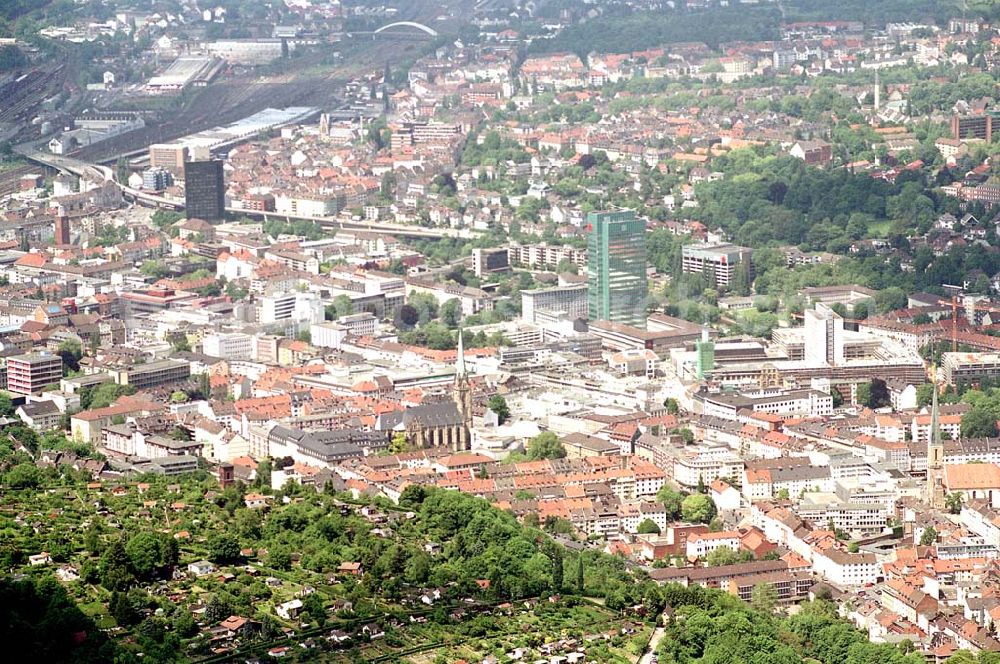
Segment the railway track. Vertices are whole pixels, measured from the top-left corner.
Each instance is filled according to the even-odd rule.
[[[94,144],[74,153],[80,160],[103,163],[120,155],[134,153],[153,143],[166,142],[185,135],[237,120],[269,107],[314,106],[328,110],[340,107],[342,87],[352,76],[365,71],[381,71],[387,61],[393,61],[404,55],[413,44],[384,42],[352,44],[344,62],[326,67],[321,64],[328,54],[321,51],[310,53],[296,60],[297,72],[288,72],[267,78],[243,77],[218,81],[197,94],[184,108],[165,114],[163,123],[152,121],[146,128]]]
[[[20,178],[31,173],[40,173],[42,168],[36,165],[23,165],[0,172],[0,198],[16,192],[20,186]]]
[[[26,124],[32,119],[35,109],[48,93],[52,85],[65,67],[60,65],[51,71],[35,70],[29,71],[3,87],[0,91],[0,97],[3,101],[0,105],[0,124],[9,123]]]

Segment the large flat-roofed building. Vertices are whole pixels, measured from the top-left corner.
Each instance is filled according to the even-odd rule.
[[[522,300],[522,318],[529,323],[537,323],[536,314],[542,312],[558,315],[571,320],[587,318],[588,308],[587,294],[588,288],[587,283],[576,284],[547,288],[526,290],[521,292]]]
[[[130,385],[140,390],[186,379],[190,377],[190,363],[183,361],[170,359],[137,364],[125,369],[115,370],[110,372],[115,382],[121,385]]]
[[[737,272],[741,265],[746,264],[748,284],[753,280],[752,250],[748,248],[726,243],[720,244],[705,244],[685,245],[682,250],[682,272],[686,274],[705,274],[711,286],[718,288],[727,288],[733,285]]]
[[[306,120],[318,113],[319,109],[312,107],[290,107],[283,109],[268,108],[226,125],[217,126],[164,143],[150,144],[149,151],[150,168],[162,168],[169,171],[178,179],[184,176],[185,164],[195,158],[200,159],[226,147],[251,139],[263,132]],[[274,201],[272,196],[270,202],[270,209],[274,209]]]
[[[945,382],[949,385],[955,385],[960,382],[965,383],[975,383],[984,378],[995,379],[1000,376],[1000,354],[994,353],[949,352],[943,354],[941,364],[942,372]]]
[[[592,212],[588,214],[588,316],[591,321],[609,321],[643,328],[646,323],[647,271],[645,239],[646,223],[630,210],[603,212]]]
[[[661,313],[654,313],[649,315],[646,328],[649,333],[665,333],[669,335],[674,345],[679,346],[699,340],[703,332],[707,332],[711,336],[715,337],[715,332],[708,328],[686,320]]]
[[[252,338],[250,334],[239,332],[214,332],[204,336],[202,342],[202,351],[208,356],[234,360],[248,360],[252,358]]]
[[[330,348],[339,349],[350,332],[347,326],[334,322],[324,322],[322,323],[315,323],[310,326],[311,345],[321,348]]]
[[[839,303],[851,308],[858,303],[867,300],[873,300],[876,294],[874,290],[855,284],[849,285],[843,285],[812,287],[803,288],[801,292],[812,304],[820,303],[830,306]]]
[[[146,92],[153,94],[158,94],[183,91],[188,85],[204,85],[211,81],[220,70],[224,63],[217,58],[200,56],[183,56],[177,58],[162,74],[151,77],[146,85]]]
[[[18,355],[7,358],[7,387],[8,391],[20,394],[32,394],[40,392],[43,388],[53,383],[58,384],[62,377],[63,362],[61,356],[47,353],[32,353],[23,355]]]
[[[149,160],[151,169],[162,169],[168,171],[175,177],[182,177],[184,173],[184,166],[188,159],[188,149],[185,145],[177,143],[169,143],[167,144],[153,144],[149,146]]]
[[[606,321],[593,321],[588,325],[591,334],[601,339],[603,347],[614,350],[645,349],[651,350],[664,357],[669,349],[683,346],[701,338],[703,327],[682,320],[654,314],[658,319],[656,329],[647,330],[632,326]],[[676,326],[667,325],[668,321],[676,321]]]
[[[219,221],[225,218],[225,185],[223,164],[221,160],[186,162],[184,171],[185,189],[185,205],[187,217],[201,219],[209,221]]]
[[[792,390],[773,389],[741,394],[701,392],[694,394],[695,412],[732,421],[749,418],[749,413],[767,413],[782,416],[804,415],[813,416],[827,416],[833,414],[833,399],[831,394],[812,389]]]
[[[149,464],[148,470],[152,473],[170,476],[196,471],[198,468],[198,460],[196,456],[188,455],[178,455],[153,459]]]
[[[123,293],[121,297],[129,313],[150,313],[175,308],[197,297],[195,293],[184,291],[175,291],[171,289],[150,289],[142,291],[128,291]]]
[[[219,40],[205,44],[206,51],[215,56],[225,60],[230,64],[249,65],[258,65],[267,64],[282,57],[286,51],[282,39],[264,38],[266,39],[233,39]]]

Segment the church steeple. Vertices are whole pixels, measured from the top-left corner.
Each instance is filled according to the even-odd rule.
[[[466,376],[466,371],[464,351],[463,331],[459,327],[458,334],[457,352],[456,371],[456,378],[462,377]]]
[[[465,362],[463,332],[459,327],[458,334],[456,368],[453,397],[460,413],[462,418],[462,427],[455,445],[456,452],[471,449],[472,407],[472,400],[471,387]]]

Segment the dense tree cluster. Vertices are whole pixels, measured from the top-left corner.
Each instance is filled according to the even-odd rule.
[[[667,484],[657,493],[657,500],[664,505],[669,520],[683,519],[685,521],[700,523],[710,523],[717,516],[717,509],[711,498],[703,492],[698,492],[687,494],[679,492]]]
[[[737,21],[733,12],[723,9],[716,9],[694,13],[662,12],[639,12],[627,15],[613,14],[563,29],[554,39],[533,41],[531,48],[532,52],[577,52],[583,59],[588,52],[615,53],[647,49],[668,43],[697,41],[715,45],[723,42],[773,40],[779,37],[777,27],[781,17],[777,9],[768,7],[741,11]]]
[[[112,404],[121,396],[134,394],[136,390],[134,386],[122,385],[112,382],[108,382],[92,387],[86,387],[81,389],[80,397],[82,410],[87,410],[104,408]]]
[[[805,660],[831,664],[920,664],[924,659],[908,645],[872,644],[866,636],[838,617],[834,603],[822,600],[804,604],[801,611],[790,617],[775,615],[773,610],[776,597],[767,595],[766,589],[754,589],[752,607],[723,592],[695,587],[667,586],[663,591],[664,600],[673,608],[673,615],[659,649],[662,664],[753,662],[771,664],[799,664]]]
[[[19,69],[28,64],[28,60],[21,49],[14,45],[0,46],[0,71],[7,71]]]
[[[4,644],[4,656],[7,661],[90,662],[116,662],[117,647],[104,636],[91,619],[78,608],[63,586],[53,576],[16,578],[0,578],[0,639]]]

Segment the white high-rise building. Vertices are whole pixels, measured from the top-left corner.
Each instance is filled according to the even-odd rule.
[[[324,307],[322,302],[314,293],[286,292],[267,295],[259,299],[258,322],[262,324],[272,324],[279,321],[288,320],[304,323],[318,323],[324,321]]]
[[[844,318],[824,304],[818,303],[814,309],[804,311],[804,359],[811,364],[829,364],[834,366],[844,363]]]

